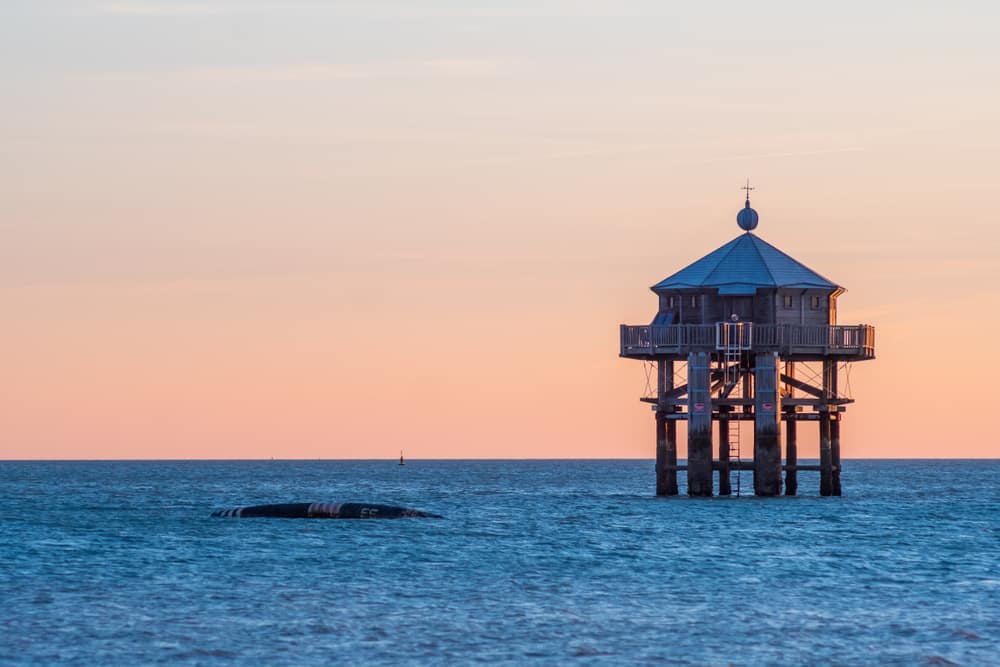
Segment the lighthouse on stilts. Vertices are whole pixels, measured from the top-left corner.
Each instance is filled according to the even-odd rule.
[[[620,325],[620,357],[645,361],[655,373],[655,394],[640,399],[653,405],[656,428],[656,495],[678,495],[677,471],[686,471],[689,496],[744,494],[749,490],[740,473],[752,472],[754,495],[797,494],[799,470],[819,470],[821,496],[841,496],[840,424],[847,405],[854,402],[839,380],[849,363],[874,359],[874,326],[837,324],[837,300],[846,290],[753,234],[760,218],[750,204],[749,182],[745,205],[736,217],[743,234],[651,287],[660,304],[651,325]],[[818,423],[819,466],[798,464],[798,422]],[[677,465],[677,422],[687,422],[687,466]],[[752,436],[741,436],[743,421],[753,423]],[[717,456],[713,456],[713,423],[716,427]],[[782,455],[782,425],[784,421],[784,462]]]

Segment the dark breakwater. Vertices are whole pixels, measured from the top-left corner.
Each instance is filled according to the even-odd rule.
[[[211,516],[221,518],[289,518],[312,519],[375,519],[398,518],[443,518],[442,516],[414,509],[382,504],[362,503],[346,503],[315,502],[311,503],[286,503],[246,506],[213,511]]]

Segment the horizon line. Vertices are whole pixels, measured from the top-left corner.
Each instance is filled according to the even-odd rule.
[[[0,463],[57,463],[86,462],[90,463],[103,462],[135,463],[140,462],[290,462],[323,461],[362,462],[397,462],[399,457],[379,458],[352,458],[322,457],[280,458],[270,457],[268,458],[137,458],[133,459],[113,458],[65,458],[61,459],[27,458],[0,459]],[[425,458],[406,458],[406,461],[426,461],[430,462],[449,461],[606,461],[655,461],[654,457],[507,457],[484,457],[444,458],[429,457]],[[841,460],[854,461],[985,461],[1000,462],[1000,457],[904,457],[896,458],[874,457],[845,457]],[[802,457],[798,460],[819,460],[819,458]],[[689,459],[679,457],[677,461],[686,461]]]

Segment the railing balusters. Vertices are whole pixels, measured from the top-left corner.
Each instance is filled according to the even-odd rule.
[[[770,325],[745,324],[740,330],[741,344],[763,349],[774,349],[780,353],[809,352],[808,348],[816,348],[821,352],[843,352],[874,356],[875,340],[875,329],[870,325],[845,326],[799,325],[786,324]],[[716,345],[716,325],[685,325],[645,326],[620,325],[621,355],[678,352],[691,348],[715,349]]]

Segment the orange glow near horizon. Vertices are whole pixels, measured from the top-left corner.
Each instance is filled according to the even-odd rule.
[[[25,57],[0,67],[5,96],[0,133],[7,159],[0,161],[0,303],[4,304],[0,459],[353,458],[467,458],[653,458],[655,433],[640,362],[618,359],[618,324],[648,324],[657,307],[649,286],[734,237],[745,178],[752,177],[759,236],[849,290],[839,301],[839,322],[876,325],[877,360],[853,366],[854,398],[842,424],[843,458],[1000,457],[1000,446],[983,413],[1000,368],[991,350],[1000,322],[1000,231],[994,210],[1000,95],[989,85],[1000,46],[982,22],[943,6],[906,14],[866,6],[816,18],[802,9],[736,8],[732,16],[697,7],[670,12],[640,3],[549,3],[544,10],[475,11],[413,5],[406,17],[333,3],[293,11],[264,3],[249,12],[230,2],[212,12],[185,12],[154,2],[26,5],[7,27],[8,46]],[[800,457],[816,457],[815,429],[802,426]]]

